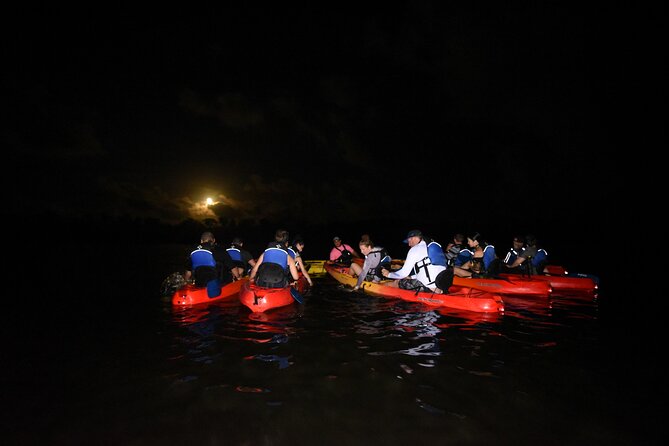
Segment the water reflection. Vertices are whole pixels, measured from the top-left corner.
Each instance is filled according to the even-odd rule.
[[[338,287],[319,284],[303,305],[295,305],[255,314],[235,303],[212,305],[207,308],[174,311],[168,323],[173,342],[173,395],[195,395],[184,402],[184,411],[212,417],[223,406],[226,414],[252,414],[252,420],[272,420],[275,435],[286,426],[295,429],[294,416],[314,423],[327,417],[336,420],[340,439],[370,438],[355,420],[370,419],[370,414],[381,414],[383,419],[393,419],[397,430],[383,422],[368,421],[377,432],[393,432],[400,438],[399,427],[423,440],[436,438],[427,432],[467,437],[479,432],[500,432],[520,418],[546,424],[541,410],[559,414],[571,406],[574,395],[553,394],[554,382],[569,393],[568,376],[591,382],[592,377],[579,377],[571,346],[578,345],[580,354],[587,359],[588,346],[596,342],[596,301],[578,296],[563,296],[541,300],[505,299],[506,313],[497,315],[438,309],[415,303],[348,292]],[[250,444],[265,441],[252,433],[253,423],[235,415],[228,427],[246,429],[245,441]],[[303,434],[316,441],[321,430],[305,428]],[[493,440],[492,436],[483,435],[480,445]],[[393,436],[387,435],[387,444],[398,444]]]

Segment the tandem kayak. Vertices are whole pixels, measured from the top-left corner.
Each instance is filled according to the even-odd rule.
[[[408,301],[421,303],[433,307],[444,307],[475,312],[492,313],[501,313],[505,310],[502,299],[499,294],[456,285],[450,286],[448,294],[439,294],[431,292],[419,292],[397,288],[389,285],[393,281],[385,280],[377,283],[364,281],[361,289],[366,293],[371,295],[389,298],[397,298]],[[334,279],[343,284],[354,287],[358,279],[347,273],[348,267],[339,265],[329,261],[324,263],[324,268]]]
[[[453,281],[453,285],[505,295],[529,296],[545,298],[550,297],[552,290],[550,283],[543,280],[535,280],[534,278],[520,277],[508,278],[504,277],[484,278],[467,278],[454,276]],[[392,261],[392,265],[402,265],[405,261],[396,259]],[[354,259],[354,261],[362,266],[364,259]]]
[[[245,277],[227,284],[220,288],[220,293],[218,293],[218,287],[215,291],[206,287],[197,287],[191,284],[187,284],[176,290],[172,297],[172,304],[179,306],[200,304],[229,299],[237,296],[243,284],[249,280]]]
[[[302,296],[309,288],[308,282],[301,273],[295,287],[289,285],[282,288],[271,288],[259,286],[250,281],[245,282],[239,292],[239,301],[254,313],[261,313],[272,309],[286,306],[297,302],[301,303]]]

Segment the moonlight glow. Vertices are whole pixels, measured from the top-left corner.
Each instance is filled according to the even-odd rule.
[[[214,204],[214,201],[211,197],[207,197],[205,201],[205,202],[207,206],[212,206],[210,205]]]

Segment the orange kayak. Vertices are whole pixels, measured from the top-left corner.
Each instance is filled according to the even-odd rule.
[[[552,292],[551,284],[543,280],[536,280],[533,278],[522,277],[504,278],[466,278],[455,276],[453,280],[453,285],[505,295],[511,295],[541,297],[545,298],[550,296]],[[391,264],[398,265],[404,264],[403,260],[393,260]],[[354,261],[362,266],[364,259],[356,259]]]
[[[417,302],[433,307],[444,307],[475,312],[492,313],[500,313],[504,311],[503,301],[499,294],[456,285],[450,287],[448,294],[438,294],[430,292],[419,292],[397,288],[389,285],[392,281],[386,280],[377,283],[364,281],[361,289],[366,293],[371,295],[389,298],[397,298],[408,301]],[[358,279],[347,273],[348,268],[326,261],[324,265],[325,270],[336,280],[342,284],[354,287]]]
[[[196,287],[192,284],[188,284],[176,290],[172,298],[172,304],[178,306],[202,304],[212,302],[235,298],[238,294],[243,283],[247,282],[249,278],[242,278],[242,279],[229,283],[222,287],[219,295],[210,298],[206,287]]]

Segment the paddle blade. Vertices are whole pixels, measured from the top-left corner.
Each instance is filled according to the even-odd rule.
[[[297,290],[291,286],[290,289],[291,296],[293,297],[295,301],[301,304],[305,303],[304,302],[303,298]]]
[[[216,280],[212,280],[207,283],[207,294],[209,298],[214,298],[220,296],[221,292],[221,284],[219,280],[215,279]]]

